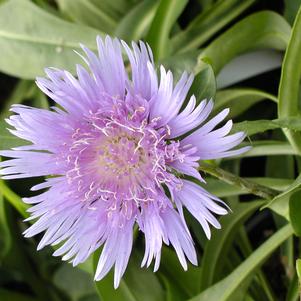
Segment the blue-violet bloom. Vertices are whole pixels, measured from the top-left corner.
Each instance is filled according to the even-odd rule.
[[[25,236],[30,237],[46,231],[38,246],[38,250],[47,245],[59,245],[54,254],[76,265],[85,261],[93,251],[103,246],[94,278],[99,281],[115,265],[114,288],[118,287],[120,280],[126,269],[133,243],[133,228],[136,223],[145,236],[145,253],[141,266],[149,266],[154,258],[154,272],[159,268],[162,243],[173,246],[184,269],[188,269],[186,258],[196,266],[197,258],[192,239],[184,219],[183,206],[199,221],[208,239],[210,238],[209,223],[216,228],[221,228],[216,216],[227,214],[227,205],[196,183],[204,181],[198,171],[199,160],[223,158],[240,154],[246,151],[248,147],[233,150],[246,137],[243,132],[229,134],[233,121],[228,121],[221,127],[215,127],[225,119],[229,111],[227,108],[208,121],[213,106],[212,100],[203,100],[198,105],[194,95],[185,102],[194,77],[185,72],[175,84],[172,73],[161,66],[158,78],[154,64],[151,50],[146,43],[132,43],[132,49],[125,42],[114,39],[97,37],[98,56],[83,45],[83,58],[90,71],[77,64],[77,77],[67,71],[53,68],[45,69],[48,78],[36,78],[37,86],[58,105],[49,110],[34,108],[23,105],[14,105],[11,109],[15,114],[6,121],[15,129],[10,131],[15,135],[33,143],[2,152],[2,156],[14,158],[0,163],[2,179],[11,179],[42,176],[48,176],[44,182],[33,187],[33,191],[44,189],[40,195],[23,199],[25,203],[34,205],[28,210],[36,222],[25,231]],[[122,55],[122,48],[126,54],[130,65],[131,77],[127,74]]]

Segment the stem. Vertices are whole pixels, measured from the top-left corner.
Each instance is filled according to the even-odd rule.
[[[267,187],[245,179],[237,176],[218,167],[201,162],[199,167],[199,171],[200,170],[213,176],[229,184],[237,186],[245,190],[250,193],[260,197],[264,199],[270,200],[272,199],[279,194],[279,192],[273,189]]]
[[[27,205],[23,203],[21,198],[13,191],[7,186],[3,180],[0,180],[0,193],[3,194],[4,197],[24,218],[27,218],[29,216],[27,212],[26,211],[28,207]]]

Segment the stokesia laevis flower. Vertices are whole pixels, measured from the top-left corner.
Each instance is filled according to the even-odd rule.
[[[71,262],[76,265],[85,261],[91,253],[103,245],[95,275],[95,280],[101,280],[115,265],[114,286],[118,286],[127,265],[133,244],[133,228],[136,222],[145,236],[145,254],[141,266],[149,266],[154,258],[154,271],[159,267],[162,243],[173,246],[184,269],[187,268],[186,258],[196,266],[197,258],[190,234],[184,219],[183,206],[187,208],[203,227],[206,236],[210,238],[209,224],[217,228],[221,227],[215,215],[223,215],[227,213],[223,202],[192,181],[188,180],[189,176],[204,182],[198,171],[199,160],[215,159],[232,156],[245,152],[247,148],[234,149],[246,137],[243,132],[228,135],[232,126],[232,120],[216,130],[215,127],[224,120],[230,110],[226,109],[206,122],[213,107],[213,102],[204,100],[197,105],[194,95],[188,101],[186,107],[182,107],[194,77],[184,72],[178,83],[174,83],[172,73],[161,66],[159,79],[156,72],[150,48],[144,43],[132,44],[132,49],[124,42],[106,37],[105,41],[97,37],[98,56],[84,46],[85,61],[90,71],[77,64],[77,77],[73,76],[67,71],[52,68],[46,69],[47,78],[36,78],[38,87],[59,105],[50,111],[16,104],[11,109],[15,114],[6,121],[15,129],[10,131],[15,135],[27,140],[33,144],[0,152],[2,156],[14,158],[0,163],[2,178],[7,179],[42,176],[50,176],[42,183],[32,187],[33,191],[47,189],[36,197],[24,198],[24,202],[33,205],[29,210],[32,219],[38,220],[25,231],[25,236],[30,237],[46,231],[38,246],[38,250],[47,245],[61,245],[53,254]],[[122,46],[126,53],[131,67],[131,78],[127,76],[122,55]]]

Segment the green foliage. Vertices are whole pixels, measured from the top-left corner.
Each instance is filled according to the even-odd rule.
[[[48,109],[54,105],[36,86],[33,80],[43,74],[44,67],[58,67],[73,71],[77,63],[84,63],[74,50],[82,54],[79,42],[96,51],[96,36],[112,35],[128,42],[142,40],[148,42],[153,50],[157,68],[161,64],[173,72],[174,79],[178,80],[185,69],[196,77],[188,95],[195,95],[198,103],[202,100],[213,98],[215,102],[214,115],[226,108],[230,108],[229,118],[235,121],[233,132],[244,131],[248,137],[243,144],[253,146],[249,151],[236,157],[213,161],[200,162],[200,171],[207,182],[200,185],[227,203],[232,210],[229,214],[220,218],[221,229],[213,229],[211,241],[205,238],[202,228],[188,212],[184,213],[195,242],[198,258],[198,266],[188,265],[188,271],[183,270],[172,247],[163,245],[160,269],[156,272],[140,267],[145,243],[137,228],[129,265],[118,289],[113,289],[113,270],[101,281],[95,283],[93,279],[100,253],[100,249],[77,268],[52,257],[52,248],[40,252],[36,251],[37,239],[23,239],[21,233],[29,226],[21,221],[28,216],[28,206],[23,203],[21,197],[34,194],[28,190],[39,179],[12,181],[0,180],[0,301],[227,301],[298,301],[301,267],[300,259],[301,211],[301,120],[300,116],[301,42],[301,13],[300,0],[264,1],[257,5],[255,0],[41,0],[0,0],[0,87],[1,91],[0,124],[0,151],[29,143],[8,132],[10,127],[5,120],[12,113],[8,110],[12,104],[23,104]],[[283,14],[275,13],[283,8]],[[255,73],[252,67],[257,63]]]
[[[301,260],[299,259],[297,259],[296,263],[296,267],[298,278],[301,279]]]
[[[0,289],[0,295],[1,301],[37,301],[37,299],[36,298],[32,298],[23,294],[17,293],[11,290],[4,289]]]
[[[277,129],[278,128],[289,129],[297,132],[301,130],[301,119],[298,117],[289,117],[291,118],[286,118],[271,120],[266,120],[246,121],[235,124],[233,128],[233,131],[244,131],[249,136],[263,132],[269,130]]]
[[[289,217],[289,200],[292,194],[296,192],[299,188],[301,185],[301,175],[299,175],[293,183],[282,193],[276,196],[274,199],[269,202],[267,206],[271,208],[273,210],[280,215],[281,215],[288,219]]]
[[[63,265],[57,269],[53,277],[53,283],[59,288],[71,297],[71,301],[81,301],[89,296],[90,299],[94,294],[95,299],[97,294],[95,287],[93,283],[93,277],[88,273],[73,267],[67,264]]]
[[[222,28],[228,24],[240,14],[245,10],[249,8],[256,0],[220,0],[210,6],[207,10],[200,14],[188,25],[186,29],[176,35],[172,39],[172,44],[176,52],[184,52],[189,51],[195,48],[200,46],[207,41]]]
[[[187,271],[184,271],[178,260],[178,259],[174,251],[167,247],[164,247],[162,251],[162,265],[161,274],[168,278],[170,282],[174,284],[174,294],[183,295],[183,299],[187,299],[197,294],[200,290],[199,285],[201,274],[201,267],[196,267],[190,264]],[[191,281],[192,278],[196,281]]]
[[[28,212],[27,214],[26,209],[29,207],[24,203],[23,203],[20,197],[13,191],[9,188],[3,180],[0,180],[0,191],[3,197],[9,202],[10,202],[13,207],[19,212],[22,217],[27,218],[28,216]]]
[[[7,222],[6,211],[5,206],[4,199],[2,195],[0,195],[0,260],[4,258],[7,254],[9,251],[11,247],[11,239],[9,229]]]
[[[282,70],[279,88],[279,94],[278,113],[279,117],[300,116],[299,106],[300,96],[301,63],[300,57],[301,49],[301,8],[296,17],[295,22],[293,26],[292,32],[283,62]],[[293,148],[301,155],[301,135],[290,130],[285,131],[285,132]]]
[[[33,79],[37,76],[43,74],[43,69],[48,66],[65,68],[69,70],[74,70],[75,65],[78,61],[78,57],[73,50],[79,50],[79,42],[95,50],[96,45],[95,40],[96,35],[102,34],[101,32],[91,28],[77,25],[60,19],[44,11],[33,4],[28,0],[11,0],[0,6],[0,47],[1,51],[0,62],[0,70],[11,75],[28,79]]]
[[[110,34],[114,33],[114,28],[116,28],[118,16],[114,16],[111,12],[115,12],[110,10],[106,11],[102,6],[106,6],[102,2],[98,1],[90,0],[81,0],[77,1],[69,0],[57,0],[58,5],[63,12],[78,23],[79,23],[93,27]]]
[[[170,50],[169,36],[172,28],[178,17],[181,13],[185,7],[188,1],[186,0],[161,0],[155,16],[153,20],[147,36],[147,40],[152,48],[155,59],[161,59],[165,57],[169,54]]]
[[[300,218],[299,213],[301,209],[301,191],[295,191],[291,196],[289,200],[289,216],[291,223],[292,226],[296,235],[300,236],[301,234],[301,222]]]
[[[123,18],[119,23],[115,31],[115,35],[129,42],[133,40],[139,40],[147,31],[154,17],[159,4],[159,0],[144,0],[136,6],[131,9]]]
[[[214,112],[217,112],[225,108],[230,108],[229,118],[233,118],[241,114],[259,102],[268,99],[272,101],[277,102],[277,98],[270,94],[259,90],[247,88],[231,88],[233,89],[220,90],[216,95]]]
[[[0,138],[1,136],[0,145],[0,149],[3,150],[23,145],[28,143],[25,142],[21,139],[13,135],[6,129],[10,127],[8,125],[4,120],[0,121]]]
[[[290,25],[279,15],[269,11],[263,11],[249,16],[237,23],[232,27],[216,39],[203,50],[199,56],[198,60],[200,65],[204,60],[211,63],[215,73],[219,73],[222,67],[236,56],[255,49],[270,48],[279,50],[283,50],[286,48],[290,34]]]
[[[221,281],[207,289],[199,295],[189,300],[192,301],[215,300],[225,301],[232,300],[233,296],[249,279],[250,275],[255,272],[258,267],[263,264],[264,260],[278,247],[289,237],[292,235],[292,229],[290,225],[287,225],[277,232],[256,250],[240,265],[228,276]]]
[[[110,272],[103,280],[96,283],[97,290],[100,296],[102,301],[122,301],[138,301],[142,300],[149,301],[161,301],[165,300],[165,293],[161,284],[157,276],[149,269],[141,269],[140,264],[142,257],[138,253],[134,251],[131,256],[131,259],[127,268],[127,270],[122,280],[121,281],[120,286],[116,291],[113,287],[113,271]],[[96,252],[94,256],[94,263],[95,271],[99,257],[99,253]]]
[[[284,0],[285,7],[284,11],[284,15],[286,19],[287,19],[290,24],[294,24],[292,23],[294,22],[299,6],[300,8],[301,2],[300,0]]]
[[[200,282],[201,290],[204,290],[214,284],[214,281],[221,272],[225,261],[224,259],[228,252],[232,244],[233,240],[237,233],[240,227],[251,214],[258,208],[263,205],[263,202],[257,201],[258,202],[245,203],[239,204],[233,208],[233,212],[226,216],[221,219],[221,224],[223,228],[223,231],[215,231],[213,237],[206,245],[202,259],[203,263],[201,273],[201,280]]]
[[[214,97],[216,92],[216,83],[214,73],[212,68],[210,64],[204,63],[200,66],[198,66],[198,69],[193,71],[197,74],[196,75],[194,81],[191,88],[191,92],[190,93],[195,95],[198,102],[204,99],[209,99]]]

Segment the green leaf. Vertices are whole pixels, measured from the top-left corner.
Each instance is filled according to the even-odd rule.
[[[189,93],[190,93],[189,97],[193,94],[195,95],[198,102],[199,102],[204,99],[209,99],[214,97],[216,92],[216,82],[214,73],[212,68],[211,65],[204,62],[203,64],[199,65],[199,68],[195,77]]]
[[[198,0],[198,1],[202,8],[202,11],[206,11],[208,9],[213,5],[215,1],[213,0]]]
[[[238,195],[244,195],[250,193],[245,188],[232,185],[213,178],[206,178],[206,185],[203,186],[204,188],[213,194],[221,198]],[[250,178],[245,178],[246,180],[254,182],[279,191],[284,191],[292,184],[293,180],[289,179],[270,178],[266,177],[262,178],[261,177],[257,178],[254,177]]]
[[[77,268],[72,267],[70,264],[62,264],[56,271],[53,277],[53,283],[70,297],[72,301],[78,301],[82,298],[87,295],[92,295],[90,294],[96,293],[95,287],[93,283],[93,277],[89,274]]]
[[[38,299],[34,298],[24,294],[19,293],[14,291],[1,288],[0,289],[0,300],[3,301],[38,301]]]
[[[93,254],[91,254],[84,262],[79,264],[77,267],[83,271],[92,275],[94,275],[93,257]]]
[[[288,21],[291,24],[293,24],[294,21],[299,8],[301,5],[301,0],[284,0],[285,7],[284,8],[284,16]]]
[[[230,108],[230,113],[227,118],[233,118],[239,115],[244,112],[249,108],[259,102],[263,100],[268,99],[277,102],[277,98],[270,94],[260,90],[248,88],[231,88],[233,89],[222,90],[218,91],[216,95],[215,100],[214,113],[218,112],[225,108]]]
[[[122,16],[132,8],[137,2],[137,0],[113,0],[115,1],[109,0],[100,0],[102,1],[96,0],[90,0],[102,10],[107,12],[110,13],[115,16],[116,20],[119,21],[121,16]]]
[[[300,188],[301,184],[301,175],[299,175],[293,183],[282,193],[278,195],[269,202],[265,207],[268,207],[280,215],[286,218],[287,219],[289,219],[289,200],[292,194],[298,190]]]
[[[296,264],[297,276],[298,274],[299,279],[301,279],[301,260],[299,259],[297,259]]]
[[[105,12],[101,6],[101,0],[98,5],[97,2],[92,0],[76,0],[78,1],[70,0],[56,0],[62,12],[69,16],[74,20],[79,23],[93,27],[107,33],[112,34],[117,24],[116,19],[107,12]]]
[[[224,66],[220,72],[217,77],[217,87],[220,89],[225,88],[262,74],[279,68],[282,64],[283,56],[281,52],[275,50],[269,49],[263,50],[258,50],[242,54],[236,57]]]
[[[189,0],[161,0],[160,4],[157,10],[149,31],[148,33],[147,40],[152,48],[155,59],[158,60],[163,58],[167,56],[170,52],[170,41],[169,36],[172,28],[177,19],[185,7]]]
[[[217,278],[221,271],[225,263],[224,259],[228,252],[234,238],[238,231],[240,227],[250,215],[265,203],[261,201],[255,201],[257,202],[241,203],[236,206],[237,207],[232,208],[233,212],[228,215],[221,218],[220,221],[222,228],[221,230],[212,230],[212,237],[206,245],[202,259],[201,282],[201,291],[212,285]]]
[[[252,50],[264,48],[270,48],[280,50],[284,50],[287,46],[290,34],[290,26],[282,16],[270,11],[262,11],[247,17],[241,21],[236,23],[236,24],[216,39],[200,53],[198,60],[199,64],[202,64],[202,61],[210,62],[215,73],[218,74],[225,64],[232,60],[235,57],[241,54]]]
[[[200,294],[189,300],[192,301],[206,301],[210,300],[227,301],[232,301],[232,295],[239,291],[241,286],[248,282],[250,277],[252,277],[256,271],[264,262],[271,254],[274,250],[280,246],[284,241],[292,235],[293,231],[289,224],[282,228],[278,231],[264,243],[259,247],[242,263],[230,274],[225,278],[207,289]]]
[[[271,157],[267,157],[265,167],[265,175],[268,176],[272,175],[279,178],[284,177],[290,179],[294,179],[295,175],[295,161],[293,156],[281,155],[283,156]],[[295,238],[291,237],[281,246],[279,254],[281,258],[285,258],[285,266],[286,274],[289,275],[289,279],[294,273],[294,239]],[[294,275],[294,278],[289,280],[291,280],[288,288],[288,292],[286,297],[286,301],[293,301],[294,290],[295,286],[293,282],[296,282],[296,276]],[[273,213],[273,218],[277,229],[285,225],[286,221],[283,217],[277,214]],[[280,134],[273,133],[275,134],[271,136],[277,137]],[[284,189],[285,191],[288,187]]]
[[[140,301],[135,297],[134,293],[125,281],[124,279],[121,279],[118,289],[114,290],[113,286],[114,278],[113,271],[109,272],[105,278],[100,281],[96,283],[97,290],[101,300],[106,301],[121,301],[119,300],[128,301]]]
[[[301,190],[298,190],[291,195],[289,199],[289,215],[290,221],[295,233],[297,236],[301,236],[301,222],[300,218],[301,206]]]
[[[16,104],[22,103],[23,101],[32,97],[34,93],[35,89],[35,83],[32,81],[24,80],[20,80],[16,85],[10,95],[8,99],[6,99],[4,103],[4,107],[0,115],[0,122],[11,114],[12,113],[8,110],[10,109],[11,105]],[[3,123],[0,126],[0,132],[4,131],[5,127]]]
[[[258,146],[269,147],[266,150],[262,149],[262,154],[265,150],[268,156],[271,152],[271,155],[276,154],[281,155],[276,157],[267,157],[265,167],[265,175],[269,177],[293,179],[295,178],[295,161],[293,156],[287,156],[287,154],[296,154],[288,142],[267,140],[261,140],[257,142],[259,143],[263,141],[263,144]],[[271,138],[282,138],[283,136],[282,132],[278,132],[273,133]]]
[[[79,301],[100,301],[99,297],[97,296],[99,295],[95,295],[95,294],[93,295],[88,295],[80,298]]]
[[[81,42],[92,49],[96,49],[96,44],[95,40],[97,35],[102,33],[92,28],[74,24],[64,21],[44,11],[27,0],[11,0],[0,6],[0,46],[1,50],[0,63],[0,70],[8,74],[22,78],[33,79],[38,75],[43,75],[43,69],[49,66],[67,69],[71,71],[75,71],[75,64],[79,62],[79,57],[73,50],[80,50],[79,43]]]
[[[14,135],[9,132],[8,128],[10,128],[9,124],[2,119],[9,117],[11,113],[9,110],[12,104],[17,104],[22,103],[27,100],[30,100],[33,106],[41,108],[48,109],[49,107],[47,98],[44,93],[41,92],[33,81],[24,80],[20,80],[11,94],[9,98],[5,101],[5,105],[3,110],[0,115],[0,150],[6,150],[15,147],[29,144],[29,142],[18,137]]]
[[[12,244],[11,239],[10,232],[8,226],[4,202],[3,195],[0,195],[0,259],[4,258],[7,253],[8,253],[10,249]]]
[[[28,142],[18,137],[11,134],[7,129],[10,126],[4,121],[0,121],[0,150],[6,150],[15,147],[28,144]]]
[[[177,286],[178,289],[183,293],[185,293],[186,297],[192,297],[200,291],[199,286],[201,271],[201,267],[197,266],[193,266],[192,264],[188,263],[188,270],[184,271],[183,267],[182,267],[176,254],[170,247],[164,246],[162,249],[162,258],[161,263],[160,272],[164,273],[173,284]],[[199,231],[202,231],[200,226],[198,223]]]
[[[113,271],[114,270],[110,271],[106,277],[100,281],[96,282],[97,290],[102,301],[141,301],[139,300],[148,301],[164,301],[165,297],[165,293],[156,275],[149,269],[144,269],[140,268],[140,263],[141,259],[138,255],[134,249],[127,267],[126,272],[121,281],[119,287],[115,290],[113,287],[113,277],[114,279]],[[96,269],[99,257],[99,253],[97,251],[94,255],[94,270]]]
[[[144,0],[133,8],[119,23],[115,31],[115,35],[120,38],[125,40],[130,43],[132,40],[139,40],[144,36],[148,29],[154,17],[159,4],[159,0]]]
[[[198,15],[189,25],[185,30],[176,35],[172,39],[172,43],[173,49],[177,52],[183,52],[190,51],[197,48],[208,40],[222,28],[238,16],[255,2],[255,0],[222,0],[216,2],[212,7]]]
[[[294,116],[300,116],[299,104],[300,100],[300,90],[301,68],[301,7],[300,7],[294,23],[288,46],[284,57],[281,74],[280,82],[279,86],[278,107],[278,114],[279,118],[284,118]],[[300,155],[301,153],[301,133],[296,133],[290,130],[285,130],[284,132],[292,146]]]
[[[6,217],[10,233],[12,240],[12,247],[10,251],[2,262],[3,268],[7,267],[12,271],[17,272],[18,282],[21,280],[27,284],[32,292],[37,296],[38,301],[45,300],[45,296],[49,296],[51,301],[52,299],[53,293],[50,286],[46,284],[44,277],[41,277],[40,271],[38,269],[37,261],[35,260],[36,255],[36,251],[33,247],[30,252],[35,256],[29,256],[28,249],[29,245],[24,243],[24,238],[21,233],[21,229],[24,229],[24,225],[21,225],[20,221],[17,217],[16,212],[8,202],[5,202]],[[16,295],[16,300],[23,300],[23,295],[19,294],[21,295]],[[6,300],[12,300],[11,298]],[[1,301],[4,299],[0,298]],[[5,193],[2,194],[5,196]]]
[[[298,278],[296,272],[295,274],[291,281],[290,282],[288,290],[285,301],[298,301],[299,299],[299,293]]]
[[[243,131],[249,136],[267,131],[267,130],[271,130],[281,128],[286,128],[295,131],[301,131],[301,118],[299,117],[289,117],[285,118],[281,118],[272,120],[263,120],[249,121],[245,121],[238,123],[234,124],[233,128],[233,132],[239,131]]]
[[[282,127],[278,123],[273,120],[257,120],[255,121],[245,121],[238,123],[234,124],[233,128],[233,132],[239,131],[243,131],[245,132],[247,136],[252,136],[252,135],[264,132],[268,130],[271,130],[280,128]]]
[[[209,174],[229,184],[234,185],[249,192],[251,194],[256,195],[263,199],[267,199],[270,200],[274,198],[278,193],[276,190],[250,180],[249,179],[240,177],[221,168],[212,164],[205,163],[204,161],[199,161],[199,170]]]
[[[166,291],[166,301],[182,301],[187,299],[187,297],[179,288],[179,287],[176,282],[172,280],[171,277],[166,277],[163,273],[159,272],[160,279],[162,280],[164,287]]]
[[[194,79],[192,86],[189,92],[188,99],[193,93],[198,101],[198,102],[204,99],[209,99],[215,95],[216,91],[216,83],[214,73],[212,68],[210,64],[203,63],[200,67],[197,74]],[[189,73],[193,73],[196,65],[198,52],[196,51],[186,53],[168,57],[160,61],[159,63],[164,65],[168,69],[172,71],[175,80],[179,80],[182,74],[184,70]]]
[[[46,95],[37,87],[36,88],[34,92],[36,93],[33,95],[32,104],[33,106],[38,108],[47,109],[48,111],[49,107],[49,103]]]
[[[27,218],[29,215],[26,211],[28,207],[17,194],[8,187],[4,181],[0,179],[0,194],[20,213],[22,217]]]
[[[173,75],[176,80],[180,78],[184,71],[188,72],[189,73],[193,73],[197,61],[198,51],[189,52],[189,53],[174,55],[176,56],[169,56],[159,61],[159,64],[161,64],[167,69],[172,71]]]
[[[252,147],[249,151],[238,156],[236,157],[241,158],[247,157],[268,156],[291,155],[295,155],[297,154],[295,150],[293,149],[289,143],[281,141],[263,140],[258,140],[260,141],[251,142],[246,145],[251,145]],[[224,160],[233,160],[233,158],[227,158]]]

